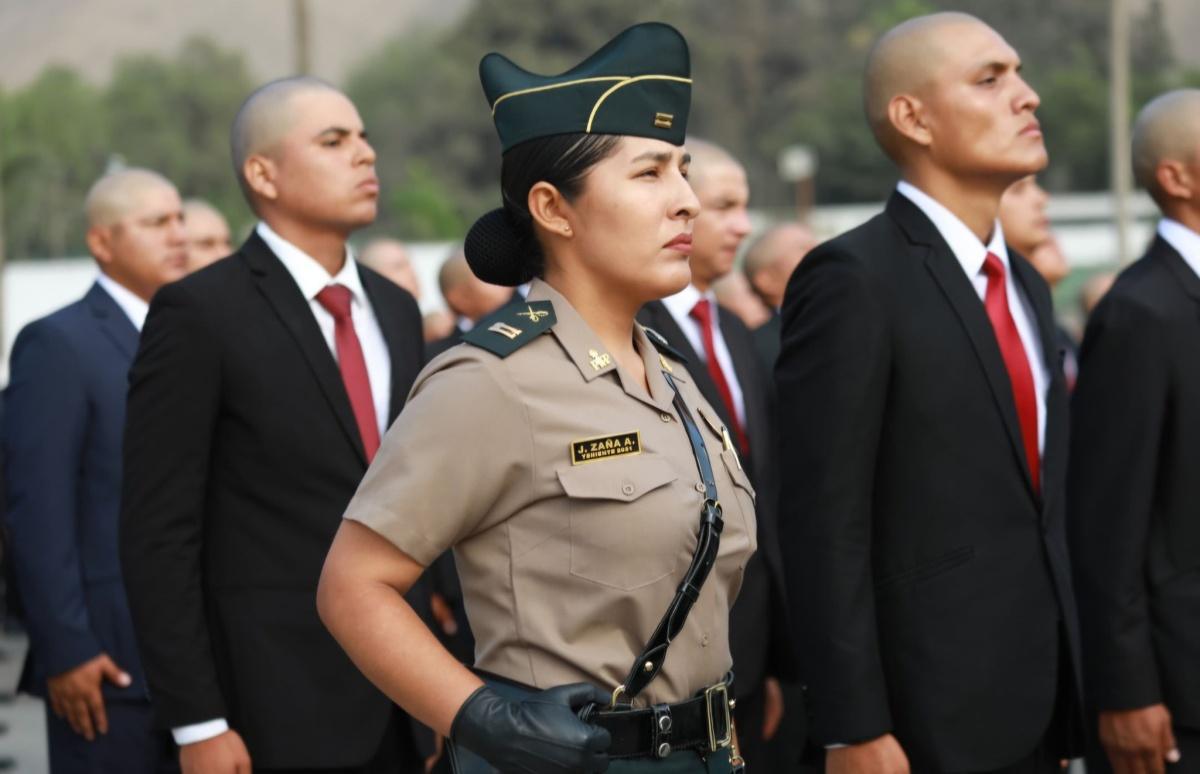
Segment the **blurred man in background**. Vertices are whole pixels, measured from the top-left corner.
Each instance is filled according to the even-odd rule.
[[[1123,272],[1090,317],[1082,349],[1080,378],[1074,398],[1070,473],[1071,543],[1084,637],[1085,683],[1101,750],[1093,749],[1087,761],[1090,774],[1157,772],[1200,772],[1200,478],[1195,471],[1200,452],[1200,90],[1180,90],[1159,97],[1144,108],[1133,129],[1133,159],[1137,179],[1163,212],[1155,240],[1141,259]]]
[[[481,281],[472,271],[461,248],[443,262],[438,275],[439,288],[448,308],[455,315],[455,327],[451,333],[427,347],[427,356],[431,359],[458,343],[462,335],[470,330],[481,319],[508,303],[514,294],[511,288],[491,284]]]
[[[774,396],[770,376],[757,357],[749,330],[734,313],[717,306],[712,284],[732,271],[738,250],[751,228],[747,210],[750,193],[744,167],[725,150],[709,142],[689,138],[685,144],[692,157],[688,178],[703,208],[693,224],[691,257],[692,283],[678,294],[644,306],[637,319],[664,336],[686,359],[696,384],[727,427],[757,492],[758,550],[747,566],[742,588],[731,613],[730,642],[735,673],[736,715],[741,750],[749,765],[763,765],[769,755],[765,744],[777,730],[784,710],[779,678],[790,678],[794,670],[783,597],[782,559],[779,554],[775,520],[778,488],[774,428]]]
[[[52,774],[150,774],[175,769],[175,750],[168,733],[156,731],[127,604],[118,553],[122,444],[128,376],[150,299],[163,284],[183,277],[188,268],[182,203],[173,185],[154,171],[130,169],[106,175],[94,184],[86,198],[87,244],[101,272],[83,299],[23,328],[13,349],[3,434],[10,556],[29,631],[30,647],[18,689],[44,698]]]
[[[233,252],[230,229],[224,216],[208,202],[198,199],[188,199],[183,205],[188,244],[188,271],[193,272],[209,265]]]
[[[713,283],[713,292],[719,306],[732,312],[741,320],[746,327],[753,331],[759,328],[770,320],[772,313],[764,304],[741,272],[732,271]]]
[[[421,299],[420,284],[407,249],[400,240],[389,238],[376,238],[367,243],[362,250],[360,260],[362,264],[372,269],[407,291],[419,303]]]
[[[1001,199],[999,218],[1007,243],[1030,262],[1053,291],[1070,272],[1069,264],[1057,240],[1051,231],[1049,218],[1045,212],[1050,197],[1038,183],[1035,175],[1029,175],[1010,186]],[[1073,389],[1078,373],[1078,347],[1076,341],[1061,323],[1056,322],[1056,336],[1068,389]]]
[[[317,618],[314,592],[326,553],[347,505],[424,361],[419,312],[410,294],[354,260],[346,245],[351,234],[375,220],[379,188],[374,154],[356,107],[344,94],[317,78],[299,77],[270,82],[250,95],[236,116],[231,136],[235,172],[259,224],[236,254],[161,290],[154,300],[130,378],[121,529],[122,564],[138,639],[158,718],[175,736],[184,774],[244,774],[250,771],[335,771],[341,774],[392,774],[420,767],[404,715],[358,671]]]
[[[797,222],[788,222],[774,226],[759,237],[748,250],[743,267],[743,272],[750,284],[770,311],[770,319],[754,330],[754,342],[761,358],[768,369],[773,369],[780,350],[781,319],[779,312],[789,278],[803,259],[818,243],[810,227]]]
[[[1115,281],[1117,275],[1108,271],[1103,271],[1090,275],[1080,288],[1079,297],[1080,308],[1085,324],[1100,302],[1111,288]]]

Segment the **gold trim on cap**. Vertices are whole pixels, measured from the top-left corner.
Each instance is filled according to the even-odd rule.
[[[595,117],[600,107],[607,98],[616,91],[623,87],[639,81],[648,80],[663,80],[691,84],[693,79],[676,76],[664,75],[642,75],[624,79],[611,87],[600,96],[592,110],[584,133],[591,133]]]
[[[492,105],[492,116],[494,117],[497,106],[503,101],[511,97],[551,90],[571,86],[588,83],[626,80],[628,76],[597,76],[541,86],[518,90],[501,95]]]

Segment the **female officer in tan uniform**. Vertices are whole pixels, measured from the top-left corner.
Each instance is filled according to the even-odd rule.
[[[504,149],[501,185],[505,206],[479,219],[466,243],[473,270],[485,281],[513,285],[533,280],[527,299],[487,319],[424,370],[350,506],[326,562],[317,599],[324,622],[364,673],[407,711],[450,739],[456,769],[543,772],[728,772],[738,765],[728,708],[728,616],[755,540],[753,492],[725,429],[661,338],[635,324],[635,312],[648,301],[668,296],[688,284],[691,222],[700,207],[686,179],[688,158],[682,145],[691,87],[686,43],[671,26],[647,23],[629,29],[577,67],[556,77],[535,76],[494,53],[481,62],[481,76]],[[453,546],[476,647],[475,673],[461,666],[427,630],[401,596],[435,557]]]

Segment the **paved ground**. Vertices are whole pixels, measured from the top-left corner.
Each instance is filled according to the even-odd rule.
[[[43,709],[39,700],[26,696],[13,696],[27,644],[24,636],[0,632],[0,727],[0,771],[24,774],[47,774],[48,770]]]

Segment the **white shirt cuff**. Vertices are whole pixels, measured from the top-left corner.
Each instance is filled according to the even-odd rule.
[[[229,727],[226,718],[218,718],[209,721],[173,728],[172,733],[175,743],[179,746],[200,742],[213,738],[228,731]]]

